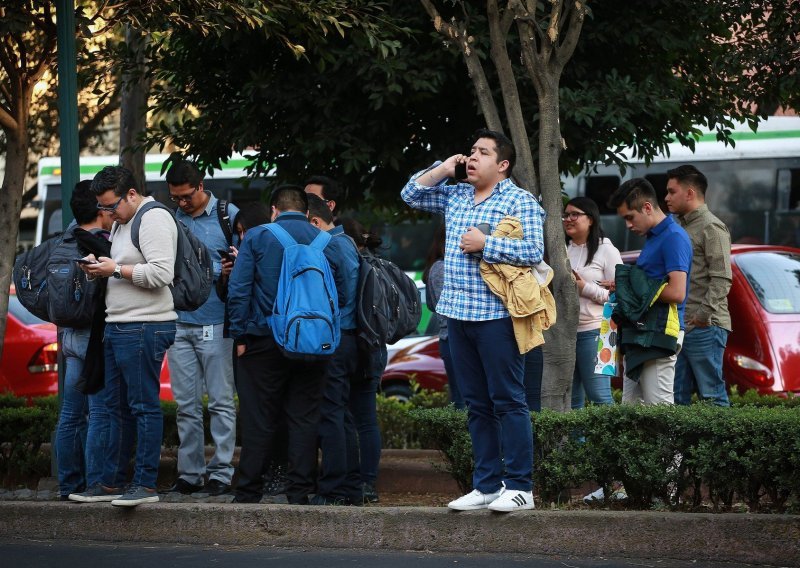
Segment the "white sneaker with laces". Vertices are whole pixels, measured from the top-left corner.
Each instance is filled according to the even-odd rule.
[[[486,508],[500,496],[502,489],[497,492],[485,494],[476,489],[470,493],[450,502],[448,508],[459,511],[477,510]]]
[[[510,490],[504,488],[498,497],[488,507],[489,510],[497,512],[511,512],[521,510],[527,510],[534,509],[534,501],[531,491]]]

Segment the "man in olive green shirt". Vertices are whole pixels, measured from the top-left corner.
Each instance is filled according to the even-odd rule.
[[[668,179],[666,200],[669,210],[676,215],[679,223],[687,232],[692,242],[693,256],[685,313],[685,338],[676,363],[674,387],[675,404],[687,405],[691,403],[692,392],[696,389],[700,399],[709,400],[720,406],[730,406],[722,371],[723,355],[731,325],[727,299],[732,280],[730,257],[731,242],[729,231],[725,224],[710,212],[705,202],[707,179],[698,169],[690,165],[682,165],[667,172]]]

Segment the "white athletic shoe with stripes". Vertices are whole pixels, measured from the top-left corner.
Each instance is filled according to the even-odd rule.
[[[534,509],[534,502],[532,492],[528,491],[510,490],[503,487],[499,496],[488,505],[489,510],[497,512],[511,512],[521,510],[527,510]]]

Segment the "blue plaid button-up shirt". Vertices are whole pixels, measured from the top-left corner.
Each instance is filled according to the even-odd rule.
[[[520,266],[533,266],[543,259],[544,246],[543,237],[544,210],[531,193],[517,186],[509,179],[502,180],[493,189],[490,197],[478,204],[474,204],[474,186],[466,183],[445,186],[444,180],[432,188],[415,182],[427,169],[414,175],[401,192],[402,199],[413,208],[444,215],[446,227],[445,266],[444,286],[436,310],[441,315],[462,321],[484,321],[508,317],[508,312],[499,298],[492,293],[481,277],[479,269],[480,259],[462,252],[459,246],[461,236],[470,228],[482,223],[489,223],[491,233],[505,216],[512,215],[521,221],[524,238],[520,240],[487,236],[483,256],[488,263],[504,263]]]

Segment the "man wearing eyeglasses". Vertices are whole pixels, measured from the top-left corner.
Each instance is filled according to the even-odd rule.
[[[175,343],[168,352],[172,392],[178,407],[177,424],[180,443],[177,462],[178,477],[170,492],[190,494],[202,491],[213,496],[229,493],[234,469],[232,463],[235,441],[236,411],[234,401],[235,394],[232,362],[233,340],[224,336],[225,305],[217,295],[216,287],[212,287],[208,300],[196,310],[189,312],[179,311]],[[213,261],[215,279],[231,271],[232,263],[227,263],[223,268],[221,251],[230,251],[228,237],[232,233],[229,219],[238,214],[238,208],[229,204],[226,218],[218,212],[221,202],[203,187],[203,175],[192,162],[182,160],[173,163],[166,175],[171,200],[179,205],[175,216],[206,246]],[[203,414],[203,394],[208,393],[208,408],[210,416],[210,428],[214,446],[214,454],[206,465]],[[227,223],[227,233],[222,223]]]
[[[340,196],[340,186],[335,180],[329,177],[321,175],[311,176],[306,182],[304,189],[306,193],[316,195],[321,198],[332,212],[336,213],[337,201]]]
[[[162,440],[163,420],[159,399],[160,387],[159,377],[164,355],[174,340],[177,318],[169,285],[173,282],[178,239],[177,226],[169,212],[159,208],[149,210],[141,216],[138,249],[133,243],[130,222],[145,204],[154,200],[138,188],[131,172],[122,166],[107,166],[94,177],[91,188],[97,197],[98,209],[110,212],[114,222],[110,257],[100,256],[95,263],[80,265],[92,277],[108,278],[106,293],[106,324],[104,334],[105,378],[105,396],[110,418],[109,440],[102,479],[119,479],[120,464],[127,464],[136,438],[135,472],[131,483],[124,493],[121,487],[105,488],[95,501],[111,501],[111,505],[129,507],[159,501],[156,486]],[[90,254],[87,260],[96,260]]]

